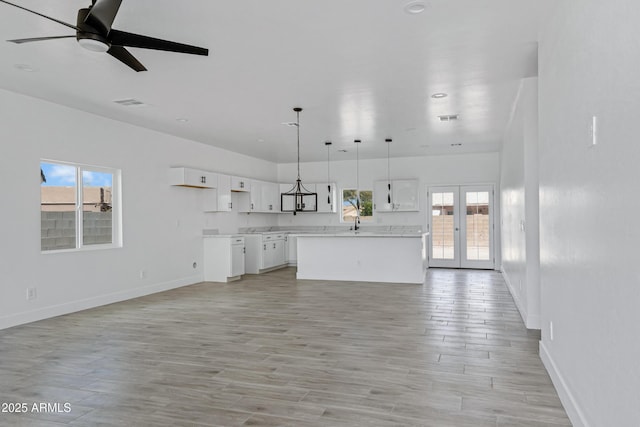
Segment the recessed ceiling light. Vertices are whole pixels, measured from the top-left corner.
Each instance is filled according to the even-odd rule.
[[[37,71],[37,69],[27,64],[15,64],[15,68],[21,71],[29,72],[33,72]]]
[[[178,118],[175,120],[181,123],[185,123],[189,121],[189,119],[185,118]]]
[[[257,140],[257,142],[262,143],[266,142],[265,141],[265,140],[261,138]]]
[[[419,14],[423,12],[427,8],[426,4],[422,1],[412,1],[404,6],[404,11],[409,14]]]
[[[432,98],[437,99],[445,98],[449,95],[445,93],[435,93],[431,95]]]

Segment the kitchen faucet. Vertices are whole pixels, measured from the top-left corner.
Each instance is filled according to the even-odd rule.
[[[355,218],[354,216],[354,230],[356,231],[360,228],[359,226],[360,222],[360,218],[358,214]]]

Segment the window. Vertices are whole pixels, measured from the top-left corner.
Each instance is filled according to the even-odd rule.
[[[41,251],[74,250],[88,248],[104,248],[119,247],[121,242],[120,233],[119,184],[120,171],[114,169],[58,162],[41,161],[40,166],[41,194]]]
[[[343,189],[342,194],[342,207],[341,222],[353,222],[355,217],[358,215],[357,210],[357,201],[360,200],[360,221],[371,221],[373,218],[373,192],[369,190]]]

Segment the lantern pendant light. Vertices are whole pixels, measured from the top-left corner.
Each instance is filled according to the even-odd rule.
[[[317,193],[311,192],[302,185],[300,174],[300,121],[299,117],[302,110],[303,109],[299,107],[292,108],[296,113],[297,120],[295,125],[297,130],[297,177],[296,182],[290,190],[281,194],[281,212],[293,212],[294,216],[298,212],[317,212]]]

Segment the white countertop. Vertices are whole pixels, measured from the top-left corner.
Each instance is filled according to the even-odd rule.
[[[341,238],[349,237],[364,237],[393,238],[420,238],[424,236],[428,235],[428,233],[395,233],[391,232],[387,233],[383,232],[371,232],[363,231],[365,232],[355,231],[347,231],[349,232],[326,233],[291,233],[291,235],[302,237],[343,237]]]

